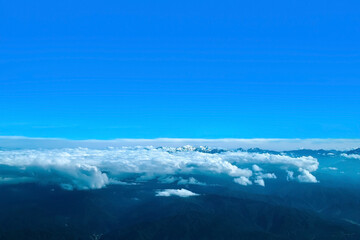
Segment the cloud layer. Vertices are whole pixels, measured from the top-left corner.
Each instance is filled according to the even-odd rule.
[[[192,174],[209,176],[216,175],[232,178],[234,182],[244,186],[254,184],[265,186],[266,179],[276,179],[275,171],[292,172],[292,177],[287,179],[303,182],[318,182],[312,173],[318,169],[319,163],[316,158],[310,156],[292,157],[285,155],[234,150],[234,151],[199,149],[190,146],[186,146],[181,148],[130,147],[100,149],[78,148],[42,149],[0,150],[0,183],[35,182],[57,184],[68,190],[75,189],[98,189],[110,184],[134,184],[156,179],[163,183],[176,183],[180,185],[206,185],[206,183],[200,182],[191,176]],[[189,177],[179,177],[180,175]]]

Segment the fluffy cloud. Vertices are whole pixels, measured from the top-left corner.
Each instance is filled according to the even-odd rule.
[[[13,183],[26,181],[58,184],[65,189],[96,189],[104,187],[109,184],[134,184],[134,182],[142,182],[154,179],[164,183],[193,184],[201,185],[206,183],[199,182],[194,178],[180,178],[175,176],[196,174],[229,176],[237,183],[243,185],[250,185],[254,182],[260,185],[265,186],[264,179],[277,178],[274,174],[261,172],[268,167],[282,171],[290,171],[299,173],[298,180],[302,182],[316,182],[316,178],[310,173],[317,170],[319,164],[316,158],[304,156],[300,157],[291,157],[286,155],[240,151],[229,151],[221,150],[209,152],[204,149],[197,150],[193,147],[188,146],[181,148],[127,147],[99,149],[80,148],[38,149],[0,150],[0,170],[1,182]],[[127,179],[133,179],[131,183],[127,183]]]
[[[255,153],[251,152],[237,151],[233,152],[229,151],[222,154],[225,161],[241,164],[251,163],[262,164],[280,165],[289,167],[293,167],[305,169],[311,172],[318,170],[319,163],[316,158],[312,157],[313,156],[292,157],[285,155],[265,153]]]
[[[258,172],[262,171],[262,167],[261,169],[258,165],[254,164],[252,167],[253,171]]]
[[[315,176],[311,174],[308,170],[300,168],[299,170],[299,174],[296,178],[293,171],[287,171],[287,180],[290,181],[297,180],[298,182],[309,183],[316,183],[318,182]]]
[[[242,176],[238,178],[236,178],[235,177],[234,182],[238,183],[238,184],[246,186],[248,185],[252,185],[252,182],[246,177]]]
[[[198,196],[199,194],[194,193],[186,189],[167,189],[163,190],[157,191],[156,196],[163,197],[177,196],[181,197],[185,197]]]
[[[255,179],[254,182],[259,185],[264,187],[265,185],[265,181],[262,179]]]
[[[317,180],[308,170],[304,169],[299,169],[300,173],[301,173],[298,177],[299,182],[303,182],[314,183],[318,182]]]
[[[264,173],[266,174],[259,172],[261,173],[257,172],[259,173],[256,173],[256,179],[253,181],[257,184],[264,187],[265,186],[265,182],[264,179],[275,179],[277,178],[275,174],[273,173]]]

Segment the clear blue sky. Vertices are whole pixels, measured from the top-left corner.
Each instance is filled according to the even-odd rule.
[[[17,135],[33,137],[58,137],[75,139],[148,138],[166,137],[211,138],[269,138],[360,138],[360,1],[225,1],[91,1],[36,1],[0,0],[0,135]]]

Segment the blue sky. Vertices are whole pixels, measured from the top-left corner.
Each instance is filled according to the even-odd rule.
[[[35,137],[55,137],[75,139],[150,138],[164,137],[179,138],[360,138],[360,3],[356,1],[134,1],[0,1],[0,135],[11,135]]]

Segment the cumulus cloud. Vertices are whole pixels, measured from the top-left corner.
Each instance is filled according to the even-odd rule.
[[[257,184],[264,187],[265,186],[265,182],[264,179],[275,179],[277,178],[275,174],[273,173],[258,173],[260,172],[256,173],[256,179],[253,181]]]
[[[317,180],[308,170],[304,169],[301,169],[299,170],[301,174],[298,177],[299,182],[303,182],[314,183],[318,182]]]
[[[180,189],[169,189],[161,190],[157,191],[156,196],[163,197],[177,196],[181,197],[185,197],[198,196],[199,194],[194,193],[186,189],[182,189],[184,188]]]
[[[254,182],[259,185],[264,187],[265,185],[265,181],[264,180],[260,178],[261,179],[255,179]]]
[[[257,177],[260,177],[264,179],[276,179],[277,178],[275,174],[273,173],[264,173],[266,174],[262,174]]]
[[[257,153],[241,151],[231,152],[224,152],[223,157],[226,161],[241,164],[250,163],[263,164],[280,165],[289,167],[293,167],[305,169],[311,172],[318,170],[319,163],[315,157],[309,156],[296,157],[292,157],[285,155],[265,153]]]
[[[254,164],[252,167],[253,171],[257,172],[262,171],[262,167],[261,169],[258,165]]]
[[[234,182],[238,183],[238,184],[246,186],[248,185],[252,185],[252,182],[246,177],[242,176],[238,178],[236,178],[235,177]]]
[[[291,157],[286,155],[240,151],[223,150],[209,151],[205,148],[198,150],[190,146],[180,148],[163,147],[159,148],[151,147],[127,147],[96,149],[78,147],[74,148],[44,149],[30,149],[0,150],[0,174],[3,178],[2,182],[14,183],[18,181],[27,181],[57,184],[67,190],[78,189],[96,189],[104,187],[110,184],[133,184],[137,182],[144,182],[154,179],[164,183],[193,184],[201,185],[207,183],[202,183],[190,176],[191,174],[227,176],[234,179],[234,182],[243,185],[250,185],[254,182],[260,185],[264,185],[263,179],[277,178],[274,174],[261,172],[268,167],[282,171],[298,172],[298,181],[305,182],[316,182],[316,178],[310,173],[317,170],[319,164],[316,158],[307,156],[297,157]],[[190,177],[179,178],[178,175]],[[132,182],[128,182],[130,178]]]
[[[307,183],[317,183],[318,181],[315,176],[311,174],[308,170],[300,168],[299,170],[299,174],[296,176],[295,177],[295,173],[292,171],[287,170],[287,181],[292,181],[297,180],[298,182]]]

